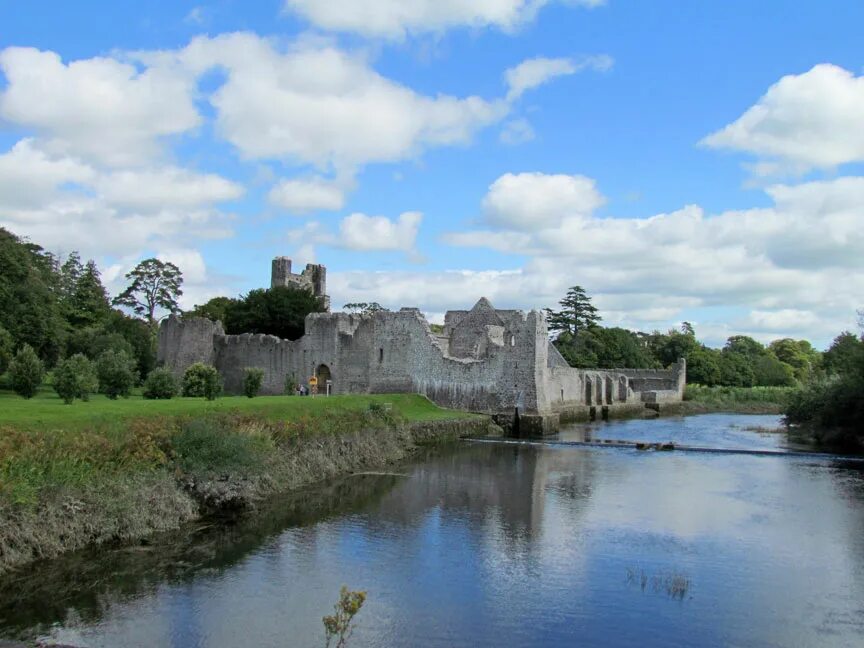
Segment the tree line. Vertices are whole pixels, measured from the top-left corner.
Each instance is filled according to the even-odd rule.
[[[97,388],[113,398],[124,395],[153,371],[156,363],[155,338],[158,308],[172,313],[180,311],[177,300],[182,293],[182,274],[175,264],[147,258],[126,275],[128,286],[117,296],[110,298],[94,260],[83,261],[79,253],[73,250],[64,259],[0,227],[0,376],[12,367],[11,385],[23,396],[33,396],[46,371],[52,370],[54,387],[64,400],[84,399]],[[118,307],[125,307],[136,315],[129,315]]]
[[[548,325],[553,337],[553,344],[571,366],[583,368],[664,368],[681,358],[686,359],[688,382],[711,386],[796,386],[841,373],[863,344],[859,337],[849,332],[842,332],[825,352],[818,352],[808,340],[777,339],[766,346],[749,336],[737,335],[729,337],[721,349],[712,348],[698,340],[693,326],[685,321],[680,328],[666,331],[636,332],[618,327],[603,327],[600,323],[603,319],[582,286],[573,286],[560,301],[558,309],[545,309]]]
[[[97,390],[113,398],[128,395],[132,387],[140,384],[146,397],[165,398],[176,394],[201,395],[185,383],[176,385],[170,373],[156,368],[156,334],[161,315],[182,312],[177,301],[182,294],[183,275],[177,265],[154,258],[146,259],[125,275],[127,287],[111,299],[94,260],[83,261],[77,250],[62,258],[0,227],[0,378],[8,371],[7,383],[22,396],[33,397],[50,370],[52,385],[64,401],[85,400]],[[282,286],[271,290],[257,289],[236,298],[216,297],[186,314],[223,321],[228,333],[266,333],[293,340],[303,335],[306,314],[323,311],[323,304],[307,289]]]

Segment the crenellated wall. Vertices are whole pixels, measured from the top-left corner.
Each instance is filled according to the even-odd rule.
[[[159,337],[159,360],[179,375],[191,363],[199,361],[215,365],[222,375],[228,393],[240,393],[244,367],[261,367],[264,371],[263,394],[282,394],[287,376],[305,384],[313,374],[318,376],[322,393],[329,378],[333,393],[367,393],[414,392],[423,394],[442,406],[492,414],[521,414],[551,416],[576,408],[613,407],[682,400],[686,368],[682,362],[666,370],[580,370],[569,367],[549,340],[545,317],[538,311],[497,310],[483,298],[469,311],[452,311],[446,315],[444,336],[433,334],[425,317],[416,309],[365,314],[321,313],[307,315],[304,336],[294,342],[267,335],[225,335],[221,324],[195,318],[182,320],[172,316],[161,325]]]

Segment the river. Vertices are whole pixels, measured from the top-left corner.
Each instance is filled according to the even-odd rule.
[[[0,587],[0,637],[44,637],[81,647],[229,647],[323,646],[322,615],[330,612],[342,584],[369,592],[349,646],[864,646],[864,464],[836,457],[668,452],[570,445],[586,438],[677,442],[709,448],[782,450],[786,437],[756,429],[778,427],[777,416],[712,415],[570,426],[549,443],[467,442],[430,452],[385,474],[359,475],[269,503],[260,511],[229,524],[205,522],[141,547],[88,551],[45,563]]]

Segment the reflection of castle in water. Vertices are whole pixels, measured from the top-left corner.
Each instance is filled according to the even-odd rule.
[[[416,468],[407,479],[382,498],[376,506],[376,519],[412,525],[437,507],[447,512],[448,519],[464,519],[473,532],[491,532],[513,547],[524,547],[540,538],[545,527],[547,498],[557,497],[556,510],[566,512],[568,526],[576,529],[592,491],[595,474],[596,453],[577,449],[567,451],[531,446],[478,442],[469,448],[427,460]]]

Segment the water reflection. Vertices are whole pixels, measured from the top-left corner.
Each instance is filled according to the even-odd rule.
[[[394,474],[354,477],[298,497],[276,500],[261,514],[233,524],[186,531],[145,549],[85,554],[39,567],[38,573],[0,587],[0,633],[21,635],[47,634],[80,646],[322,646],[321,616],[329,610],[342,583],[370,592],[353,641],[357,646],[423,646],[670,645],[826,646],[864,643],[864,478],[861,466],[809,458],[661,453],[555,446],[483,444],[439,450]],[[630,422],[609,434],[697,436],[704,441],[741,437],[743,427],[762,425],[761,417],[739,417]],[[672,596],[662,588],[634,586],[627,573],[679,574],[689,582],[686,594]]]

